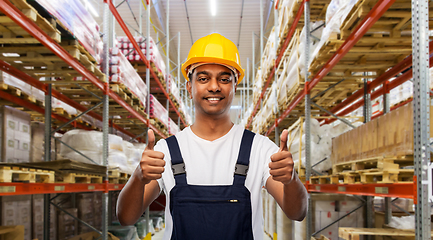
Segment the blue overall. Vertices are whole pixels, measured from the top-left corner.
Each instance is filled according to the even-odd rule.
[[[235,169],[233,185],[210,186],[194,185],[187,184],[185,165],[178,144],[177,139],[173,136],[166,139],[171,156],[172,168],[175,180],[175,185],[170,192],[170,211],[173,221],[173,225],[172,240],[236,240],[253,240],[252,223],[252,211],[250,194],[249,190],[245,187],[245,181],[248,169],[249,162],[252,143],[255,134],[245,129],[242,139],[239,153]]]

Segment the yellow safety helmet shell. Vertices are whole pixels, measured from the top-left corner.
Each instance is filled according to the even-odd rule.
[[[188,73],[188,69],[192,64],[199,63],[208,63],[223,64],[231,66],[235,68],[238,72],[238,78],[237,85],[241,82],[244,76],[244,69],[242,69],[240,61],[239,52],[235,44],[231,41],[220,34],[214,33],[199,39],[194,43],[189,52],[186,62],[182,64],[182,73],[189,82]]]

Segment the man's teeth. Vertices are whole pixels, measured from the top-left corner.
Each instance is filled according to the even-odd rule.
[[[208,98],[209,101],[216,101],[220,100],[220,98]]]

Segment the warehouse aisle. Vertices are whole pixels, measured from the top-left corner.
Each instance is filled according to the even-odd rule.
[[[164,232],[165,229],[162,230],[158,232],[155,232],[155,233],[152,237],[151,239],[154,240],[162,240],[162,239]],[[262,239],[267,240],[271,240],[271,239],[265,232],[264,234],[264,238]]]

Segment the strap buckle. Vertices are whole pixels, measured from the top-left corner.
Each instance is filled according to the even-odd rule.
[[[181,162],[183,163],[176,164],[171,166],[172,171],[174,176],[181,174],[187,173],[186,172],[185,167],[185,163]]]
[[[235,166],[235,170],[234,174],[237,175],[247,176],[248,170],[249,170],[249,166],[240,164],[236,164]]]

